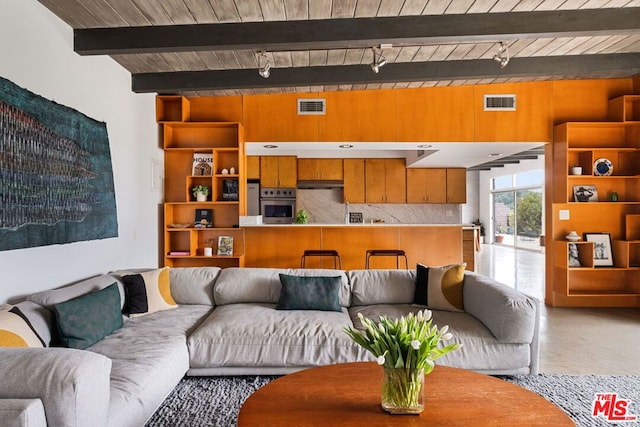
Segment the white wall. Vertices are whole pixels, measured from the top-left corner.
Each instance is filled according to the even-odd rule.
[[[508,164],[501,168],[494,168],[489,171],[480,171],[479,184],[479,189],[478,193],[480,197],[478,203],[480,216],[480,220],[485,229],[485,243],[491,243],[491,237],[493,232],[492,228],[493,224],[492,218],[491,193],[491,179],[495,177],[541,169],[544,171],[545,167],[544,162],[544,157],[542,154],[537,160],[526,160],[522,161],[518,164]],[[545,230],[544,220],[545,216],[544,211],[544,204],[543,202],[542,225],[542,230]],[[544,189],[544,179],[542,186],[543,196],[543,201],[545,196]]]
[[[35,0],[1,0],[0,7],[0,75],[20,86],[46,98],[75,109],[97,120],[106,122],[111,150],[118,217],[119,237],[107,239],[0,252],[0,304],[35,291],[54,287],[115,269],[129,267],[158,266],[158,205],[161,201],[161,191],[151,191],[151,162],[156,161],[162,164],[162,151],[158,148],[153,95],[136,95],[131,90],[130,74],[108,57],[81,57],[73,52],[73,30]]]

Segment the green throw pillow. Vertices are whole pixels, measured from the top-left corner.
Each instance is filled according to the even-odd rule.
[[[77,297],[71,300],[54,305],[60,341],[66,347],[80,349],[84,349],[94,344],[121,327],[123,323],[120,302],[120,295],[116,282],[104,289]]]
[[[280,279],[282,286],[281,294],[276,309],[279,310],[302,310],[341,311],[339,300],[341,284],[341,277],[299,276],[280,274]]]

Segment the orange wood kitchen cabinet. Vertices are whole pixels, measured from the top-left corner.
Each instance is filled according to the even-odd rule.
[[[547,274],[547,280],[554,285],[547,288],[546,301],[549,305],[604,307],[640,307],[640,200],[640,121],[634,107],[640,104],[640,95],[631,95],[614,99],[609,102],[610,114],[610,122],[568,122],[554,127],[553,173],[547,189],[553,196],[553,201],[550,222],[553,241],[550,249],[553,262]],[[581,237],[586,233],[608,233],[611,240],[611,265],[600,265],[595,258],[595,246],[593,242],[581,240],[575,243],[581,266],[568,266],[569,243],[564,237],[571,231],[576,231]],[[592,185],[597,192],[598,200],[583,202],[576,200],[573,189]],[[612,173],[608,175],[597,175],[594,171],[594,164],[600,159],[608,159],[612,166]],[[572,175],[568,172],[572,166],[582,166],[582,175]]]
[[[343,159],[326,159],[304,158],[299,158],[297,165],[298,180],[343,180]]]
[[[260,156],[247,156],[246,179],[260,179]]]
[[[452,204],[462,204],[466,203],[466,169],[462,168],[447,168],[446,173],[446,186],[447,190],[446,195],[446,202]]]
[[[244,215],[246,204],[245,162],[242,125],[236,122],[189,121],[190,117],[203,117],[204,112],[199,110],[197,104],[192,104],[187,98],[171,96],[157,96],[156,101],[156,116],[158,120],[160,141],[164,150],[165,177],[164,184],[164,217],[162,255],[163,265],[173,267],[210,266],[228,267],[233,266],[242,266],[244,262],[244,230],[237,228],[240,215]],[[216,255],[219,236],[229,236],[234,238],[233,256],[205,256],[204,247],[212,247]],[[213,158],[211,174],[206,175],[193,175],[193,164],[194,154],[211,154]],[[213,227],[194,228],[196,212],[200,210],[211,210]],[[238,200],[225,200],[223,188],[227,179],[236,181],[238,189]],[[191,189],[197,185],[204,185],[210,189],[207,201],[199,202],[194,199]],[[234,173],[221,174],[222,169],[232,169]]]
[[[446,169],[442,168],[416,169],[411,168],[407,170],[407,203],[447,203],[447,178]]]
[[[295,156],[260,156],[260,183],[261,187],[294,188],[297,186],[297,162]]]
[[[398,159],[393,158],[391,159],[365,159],[365,203],[406,203],[406,170],[404,158]]]
[[[365,203],[365,159],[343,159],[344,177],[343,202],[356,203]]]

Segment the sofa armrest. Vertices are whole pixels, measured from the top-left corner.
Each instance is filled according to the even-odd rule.
[[[43,405],[41,399],[0,399],[0,419],[4,427],[46,427],[47,424]]]
[[[488,277],[473,273],[465,272],[465,276],[463,288],[463,298],[465,310],[484,324],[499,341],[509,343],[524,343],[529,344],[537,340],[537,334],[539,319],[539,304],[537,300],[496,281]]]
[[[47,424],[51,426],[105,426],[107,422],[110,394],[110,382],[111,360],[104,356],[88,351],[63,348],[0,348],[0,399],[40,399],[44,406]]]

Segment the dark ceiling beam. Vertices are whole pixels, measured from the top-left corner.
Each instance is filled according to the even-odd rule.
[[[390,43],[396,45],[420,45],[450,43],[493,42],[527,38],[592,36],[637,33],[640,29],[640,8],[606,8],[594,9],[472,14],[433,15],[319,20],[213,24],[74,29],[74,51],[82,55],[109,55],[143,53],[228,50],[287,51],[322,49],[363,48]]]
[[[279,87],[296,87],[353,84],[365,84],[425,81],[489,79],[494,78],[527,78],[543,76],[554,77],[581,75],[588,75],[593,77],[630,76],[640,73],[640,53],[513,58],[505,68],[500,68],[494,60],[477,60],[395,63],[384,65],[376,75],[368,65],[326,66],[283,68],[272,68],[270,77],[266,79],[259,76],[257,69],[217,70],[141,73],[132,75],[132,88],[134,92],[178,93],[182,91],[240,89],[261,89]]]

